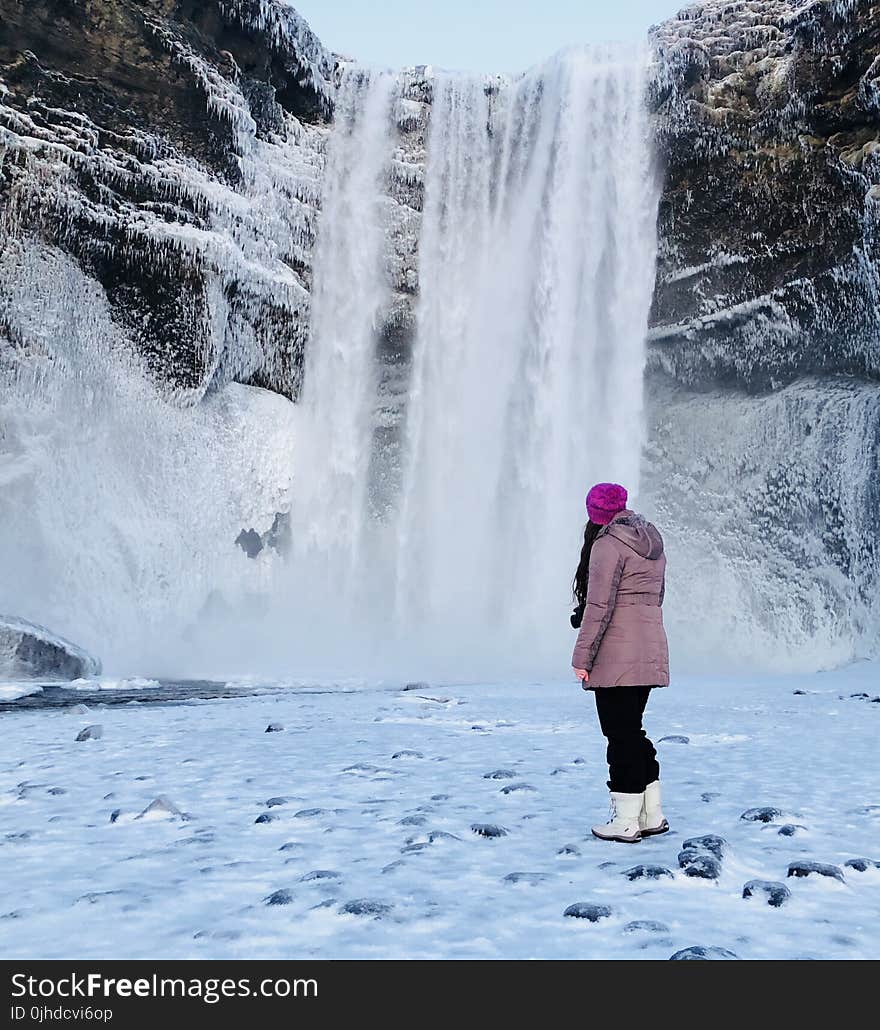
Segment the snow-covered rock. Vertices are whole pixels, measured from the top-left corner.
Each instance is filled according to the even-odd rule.
[[[54,633],[45,627],[14,616],[0,615],[0,675],[17,679],[37,678],[55,680],[69,680],[100,675],[102,662],[77,645]]]
[[[653,314],[652,363],[685,384],[732,383],[762,390],[811,372],[876,373],[880,370],[880,317],[877,268],[880,244],[868,195],[880,180],[880,134],[876,114],[880,32],[874,0],[810,3],[799,0],[706,0],[686,7],[651,31],[656,60],[650,95],[666,177],[659,219],[658,271]]]

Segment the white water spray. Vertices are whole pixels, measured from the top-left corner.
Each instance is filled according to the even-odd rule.
[[[656,201],[643,96],[643,52],[606,49],[568,51],[516,82],[442,74],[434,79],[419,262],[418,330],[405,406],[400,491],[380,521],[366,502],[376,384],[376,315],[383,293],[376,192],[388,130],[381,122],[389,87],[380,79],[347,80],[335,150],[331,149],[317,260],[311,363],[306,371],[307,409],[312,425],[305,472],[295,488],[296,523],[305,531],[296,578],[311,599],[346,585],[346,599],[332,613],[349,643],[355,633],[362,663],[420,662],[419,667],[471,673],[483,665],[526,670],[564,664],[569,583],[579,544],[585,488],[598,477],[621,479],[636,491],[642,437],[642,385],[644,338],[652,284]],[[331,629],[315,636],[312,618],[309,633],[328,656],[338,652]]]

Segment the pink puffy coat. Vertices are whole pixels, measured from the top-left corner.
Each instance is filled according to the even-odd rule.
[[[641,516],[625,509],[602,530],[594,543],[590,557],[587,602],[572,659],[572,667],[589,671],[589,688],[630,685],[667,686],[669,682],[668,646],[662,616],[666,561],[659,531]]]

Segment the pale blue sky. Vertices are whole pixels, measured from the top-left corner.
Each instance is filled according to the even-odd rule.
[[[688,4],[684,0],[477,0],[291,0],[327,48],[368,64],[397,68],[413,64],[431,64],[448,69],[485,72],[520,72],[570,44],[644,38],[650,25],[669,17]]]

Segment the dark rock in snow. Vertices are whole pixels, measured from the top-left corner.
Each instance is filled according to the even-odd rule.
[[[495,824],[475,823],[471,826],[472,832],[485,838],[497,838],[507,836],[508,831],[504,828]]]
[[[255,824],[266,824],[279,820],[279,814],[272,812],[263,812],[255,820]]]
[[[714,855],[717,859],[721,860],[728,845],[726,839],[714,834],[707,834],[705,835],[685,840],[682,846],[682,850],[706,851]]]
[[[515,884],[526,883],[532,886],[536,886],[550,879],[550,874],[542,872],[530,872],[516,871],[508,874],[503,877],[503,882]]]
[[[580,856],[582,851],[574,844],[568,844],[561,847],[557,850],[557,855],[566,856]]]
[[[482,778],[491,779],[511,779],[515,778],[516,774],[514,771],[505,769],[498,769],[488,773],[484,774]]]
[[[116,808],[111,812],[110,817],[110,824],[115,823],[118,819],[121,813],[121,808]]]
[[[420,759],[424,757],[423,753],[416,750],[404,749],[394,753],[391,759],[408,759],[406,758]]]
[[[775,819],[780,817],[783,813],[778,809],[770,806],[763,806],[749,809],[742,813],[740,818],[745,821],[768,823]]]
[[[438,841],[455,841],[460,842],[461,838],[447,831],[433,831],[428,834],[428,839],[430,843],[434,843]]]
[[[779,908],[791,897],[791,892],[787,886],[779,882],[754,879],[749,881],[744,885],[742,895],[743,899],[753,897],[757,895],[763,895],[768,905]]]
[[[267,727],[265,731],[267,733],[281,732],[284,730],[284,726],[279,722],[270,722]]]
[[[348,914],[360,916],[373,916],[379,918],[387,914],[392,910],[393,906],[390,904],[370,899],[356,899],[347,902],[341,906],[340,912],[344,914]]]
[[[398,821],[398,825],[405,826],[422,826],[427,822],[427,818],[422,815],[408,815]]]
[[[187,819],[186,815],[166,796],[160,796],[155,799],[136,817],[137,819],[150,818],[172,818]]]
[[[93,724],[82,729],[75,738],[76,742],[80,742],[97,739],[101,739],[103,735],[103,727],[99,724]]]
[[[791,837],[796,835],[798,831],[806,829],[804,826],[797,824],[785,824],[780,826],[777,832],[781,836]]]
[[[844,862],[844,866],[859,872],[865,872],[870,868],[880,869],[880,862],[861,857],[849,859]]]
[[[101,662],[78,646],[40,625],[15,617],[0,614],[0,677],[12,679],[38,678],[52,680],[71,680],[99,675],[101,671]]]
[[[594,923],[604,918],[609,918],[612,914],[612,909],[607,905],[591,903],[574,903],[565,909],[563,915],[567,917],[587,920]]]
[[[304,845],[302,843],[294,841],[289,841],[284,843],[279,847],[278,851],[289,851],[301,849]]]
[[[444,801],[450,799],[450,795],[440,793],[442,794],[437,794],[431,795],[430,800],[435,801]]]
[[[501,789],[500,793],[507,795],[514,793],[529,792],[536,792],[536,788],[528,783],[517,783],[505,786]]]
[[[425,690],[430,689],[430,684],[423,681],[415,681],[409,682],[403,687],[404,691]]]
[[[47,790],[47,793],[52,796],[61,796],[66,794],[67,792],[64,788],[58,787],[52,787]]]
[[[801,689],[797,689],[793,691],[793,694],[797,696],[805,696],[807,692]]]
[[[710,880],[717,880],[721,873],[721,863],[714,855],[693,850],[686,850],[679,853],[678,858],[679,867],[683,869],[686,876]]]
[[[293,902],[294,898],[293,892],[288,889],[280,889],[267,896],[264,900],[265,904],[272,906],[281,905],[287,905]]]
[[[273,797],[267,800],[265,803],[268,808],[270,808],[282,806],[288,803],[288,798],[279,796],[277,797]]]
[[[309,882],[327,880],[338,880],[342,878],[339,872],[332,870],[318,869],[307,872],[300,877],[300,882]]]
[[[310,808],[297,811],[294,815],[294,818],[314,818],[326,813],[328,810],[321,808]]]
[[[804,878],[814,874],[820,876],[836,879],[841,882],[845,882],[844,875],[840,867],[835,865],[805,860],[799,860],[788,864],[788,877]]]
[[[721,796],[719,792],[703,792],[700,796],[701,802],[709,803]]]
[[[724,948],[711,946],[694,946],[681,950],[670,956],[670,960],[734,960],[739,958],[736,954]]]
[[[623,872],[629,881],[633,881],[644,878],[654,880],[664,877],[672,878],[673,874],[668,868],[657,865],[651,865],[639,864]]]
[[[669,932],[669,927],[664,923],[653,920],[637,920],[627,923],[623,928],[623,934],[644,933],[649,933],[664,934]]]
[[[403,860],[396,860],[383,867],[381,871],[384,874],[395,872],[406,864]]]
[[[669,742],[667,743],[689,744],[689,737],[682,735],[667,735],[659,739],[658,743]]]

